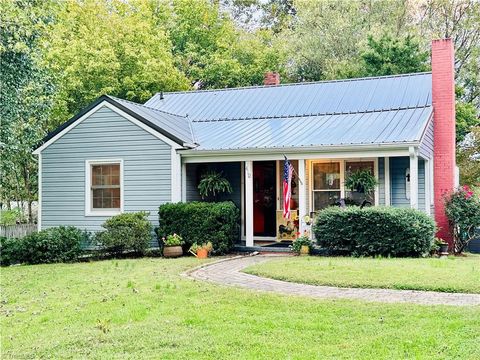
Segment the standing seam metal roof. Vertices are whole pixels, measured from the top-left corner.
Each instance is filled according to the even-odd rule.
[[[194,139],[189,119],[184,116],[181,116],[158,109],[152,108],[145,105],[135,103],[130,101],[117,98],[112,96],[107,96],[147,120],[186,143],[193,143]]]
[[[188,115],[192,122],[226,120],[234,120],[262,118],[298,117],[312,115],[355,113],[374,111],[384,111],[431,106],[431,73],[415,73],[402,75],[304,83],[214,90],[207,90],[163,93],[163,100],[157,94],[144,104],[154,108],[178,114]]]
[[[178,114],[188,115],[192,131],[199,146],[194,150],[216,150],[297,147],[311,147],[353,145],[419,143],[432,114],[431,73],[418,73],[401,75],[269,86],[164,93],[162,99],[156,94],[144,105],[157,109]]]

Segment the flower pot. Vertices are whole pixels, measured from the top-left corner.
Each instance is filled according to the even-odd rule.
[[[441,256],[448,256],[449,252],[448,254],[448,249],[449,245],[447,244],[441,244],[439,250],[440,257]]]
[[[164,246],[163,251],[163,256],[167,258],[172,258],[179,257],[183,255],[183,251],[182,246],[178,245],[176,246]]]
[[[309,255],[310,249],[308,245],[302,245],[300,249],[300,254],[301,256],[305,256]]]
[[[208,253],[207,249],[198,249],[197,252],[197,258],[202,259],[206,259],[208,257]]]

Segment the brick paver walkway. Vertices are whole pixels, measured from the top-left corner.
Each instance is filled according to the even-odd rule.
[[[315,298],[336,299],[356,299],[368,301],[391,303],[411,303],[429,305],[444,305],[465,306],[480,305],[480,294],[446,293],[441,292],[425,291],[378,289],[346,288],[342,288],[327,286],[318,286],[294,283],[260,277],[241,272],[245,267],[266,261],[274,257],[261,255],[240,257],[219,261],[193,270],[187,273],[189,277],[199,280],[208,281],[220,284],[245,288],[260,291],[273,292],[282,294],[306,296]]]

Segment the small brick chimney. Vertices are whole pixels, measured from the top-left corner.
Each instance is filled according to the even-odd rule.
[[[280,83],[280,76],[278,72],[266,72],[264,78],[264,85],[279,85]]]
[[[449,223],[445,213],[444,200],[444,195],[454,189],[455,185],[455,173],[456,169],[455,150],[455,105],[454,72],[454,49],[452,39],[442,39],[432,41],[432,98],[434,114],[434,207],[435,219],[439,228],[437,236],[446,241],[452,246],[452,236],[450,232]]]

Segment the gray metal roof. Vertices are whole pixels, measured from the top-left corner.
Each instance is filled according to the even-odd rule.
[[[271,148],[338,146],[395,144],[416,143],[420,142],[424,130],[432,113],[432,106],[421,108],[413,108],[409,109],[346,114],[280,118],[203,122],[192,122],[197,143],[201,144],[194,150],[213,150]]]
[[[409,108],[425,107],[431,105],[431,73],[418,73],[401,75],[342,80],[280,85],[276,86],[263,86],[227,89],[163,93],[163,100],[159,94],[152,97],[145,105],[154,108],[177,114],[187,115],[193,122],[203,121],[251,119],[261,118],[290,117],[299,117],[307,115],[316,115],[354,113],[374,111],[385,111]]]
[[[190,124],[190,122],[186,117],[173,114],[162,110],[149,107],[145,105],[135,103],[130,101],[117,98],[112,96],[107,96],[115,101],[158,127],[168,133],[181,140],[182,142],[191,144],[194,142]]]
[[[230,150],[268,148],[290,148],[365,145],[404,144],[420,143],[433,111],[431,97],[431,73],[419,73],[414,74],[332,81],[214,90],[165,93],[162,100],[158,94],[142,105],[112,97],[118,103],[152,124],[154,128],[190,144],[199,144],[194,150]]]

